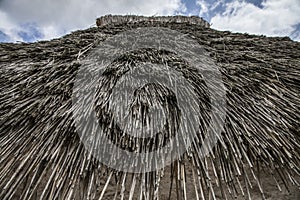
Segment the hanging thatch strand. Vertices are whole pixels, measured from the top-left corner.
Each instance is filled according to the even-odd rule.
[[[75,32],[59,39],[34,43],[0,44],[0,199],[177,199],[231,199],[240,195],[250,199],[257,187],[262,198],[267,198],[263,182],[264,176],[270,176],[279,189],[299,187],[300,159],[300,43],[292,41],[288,38],[272,38],[218,31],[182,20],[149,20],[143,18],[128,21],[126,17],[121,22],[111,24],[102,21],[100,27]],[[76,130],[73,114],[77,110],[72,104],[72,92],[76,75],[84,59],[99,45],[109,37],[126,30],[134,29],[139,27],[167,27],[187,35],[202,45],[219,68],[226,88],[226,99],[227,109],[224,130],[219,141],[210,154],[203,158],[199,151],[205,132],[205,127],[209,125],[210,108],[206,85],[201,78],[184,60],[169,52],[162,50],[149,49],[132,52],[121,57],[110,65],[100,85],[107,91],[122,74],[126,70],[145,63],[164,63],[181,71],[195,86],[199,100],[200,119],[199,126],[204,128],[196,137],[196,141],[179,160],[160,170],[144,173],[131,173],[114,170],[102,164],[89,153],[81,142]],[[130,137],[121,137],[118,128],[111,125],[105,99],[110,97],[101,92],[101,86],[97,94],[99,99],[95,103],[95,111],[106,135],[110,140],[126,150],[139,152],[153,150],[163,146],[171,135],[163,132],[161,139],[137,139]],[[150,83],[137,91],[131,108],[137,108],[155,106],[166,110],[170,119],[170,130],[175,130],[180,119],[180,111],[176,106],[173,92],[159,85]],[[129,122],[136,116],[135,110],[131,110]],[[92,132],[93,127],[87,127],[86,133]],[[147,113],[142,115],[147,123]]]

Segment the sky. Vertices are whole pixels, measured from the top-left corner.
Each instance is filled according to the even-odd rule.
[[[48,40],[59,37],[76,30],[81,29],[85,29],[95,26],[95,21],[97,17],[108,14],[130,14],[151,16],[158,15],[196,15],[202,17],[210,23],[212,28],[219,30],[228,30],[228,31],[271,36],[287,36],[296,41],[300,41],[300,0],[83,0],[0,0],[0,42],[33,42],[43,40]]]

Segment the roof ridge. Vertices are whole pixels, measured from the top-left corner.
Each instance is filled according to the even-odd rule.
[[[186,23],[198,25],[208,28],[210,27],[210,25],[207,21],[200,17],[196,16],[184,16],[180,15],[174,16],[148,16],[128,15],[107,15],[97,18],[96,23],[99,28],[108,24],[120,24],[134,22],[148,21],[149,22],[169,22],[182,23]]]

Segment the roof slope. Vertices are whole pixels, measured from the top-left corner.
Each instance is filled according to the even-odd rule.
[[[27,199],[40,197],[47,199],[74,199],[105,198],[119,197],[136,198],[154,199],[159,195],[161,199],[170,197],[180,199],[212,196],[232,198],[237,192],[251,196],[251,177],[254,176],[260,191],[264,195],[260,179],[267,172],[284,185],[297,184],[296,180],[299,179],[300,162],[300,85],[300,43],[292,41],[288,38],[273,38],[219,31],[187,22],[165,21],[128,21],[124,23],[110,24],[75,32],[58,39],[34,43],[0,44],[0,199]],[[135,174],[120,172],[107,168],[94,158],[86,151],[77,134],[72,112],[72,91],[76,74],[84,61],[96,47],[100,46],[106,39],[124,31],[143,27],[165,27],[187,35],[197,41],[207,52],[221,72],[223,82],[226,88],[226,99],[227,109],[224,130],[221,135],[221,139],[213,149],[209,156],[202,158],[197,154],[197,146],[202,144],[195,144],[189,154],[185,154],[183,158],[162,170],[141,174]],[[122,67],[150,61],[155,63],[163,59],[171,66],[186,66],[185,61],[165,51],[148,50],[131,53],[115,61],[119,71]],[[199,98],[204,106],[209,103],[201,90],[206,87],[188,67],[187,75],[199,85]],[[134,148],[140,140],[136,140],[133,145],[125,142],[125,148]],[[204,109],[201,120],[205,123],[208,110]],[[111,72],[109,78],[113,81],[117,74]],[[157,92],[157,86],[153,86],[149,93]],[[102,107],[98,112],[102,121]],[[115,132],[108,132],[109,136],[114,137]],[[200,133],[196,136],[200,141],[202,137]],[[150,141],[154,146],[156,141]],[[170,192],[164,190],[170,187]],[[111,138],[115,142],[119,140]]]

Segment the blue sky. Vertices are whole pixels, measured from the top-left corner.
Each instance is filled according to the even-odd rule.
[[[110,14],[125,14],[150,15],[174,15],[178,14],[187,15],[197,15],[202,17],[211,23],[212,27],[219,30],[228,30],[234,32],[238,32],[271,36],[288,36],[295,40],[300,41],[300,0],[84,0],[0,0],[0,42],[31,42],[56,38],[75,30],[88,28],[95,25],[95,19],[101,15]]]

